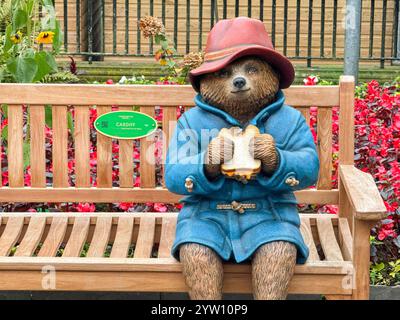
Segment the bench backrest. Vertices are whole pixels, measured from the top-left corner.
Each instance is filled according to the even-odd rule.
[[[99,85],[52,85],[30,84],[0,84],[0,104],[8,104],[8,135],[5,147],[8,159],[8,186],[0,187],[0,202],[164,202],[175,203],[180,197],[170,193],[158,183],[159,166],[152,161],[145,161],[146,154],[154,155],[154,140],[162,141],[162,159],[165,159],[166,146],[176,124],[177,114],[177,106],[192,107],[195,93],[190,86],[121,86]],[[321,166],[319,179],[316,190],[299,191],[296,195],[300,203],[338,203],[338,192],[332,188],[332,107],[340,107],[339,134],[340,151],[339,160],[341,164],[352,164],[354,151],[354,126],[353,117],[354,95],[354,82],[352,77],[342,77],[339,86],[293,86],[285,91],[286,103],[299,109],[309,122],[310,116],[310,106],[318,106],[317,124],[318,148]],[[97,109],[97,115],[119,109],[132,110],[132,106],[139,106],[141,112],[155,116],[155,106],[161,106],[163,110],[160,124],[162,135],[158,132],[151,139],[140,139],[140,188],[132,188],[134,183],[134,170],[133,141],[119,140],[119,150],[113,150],[111,138],[97,134],[97,168],[96,187],[91,183],[90,148],[90,135],[96,135],[89,121],[91,109]],[[69,181],[68,151],[69,145],[68,132],[71,128],[72,118],[75,166],[75,186],[71,187]],[[46,105],[51,105],[52,123],[52,159],[46,159],[46,137],[45,133]],[[31,188],[24,187],[24,173],[28,163],[30,167],[31,177]],[[46,180],[46,163],[51,160],[53,177],[51,185]],[[118,171],[113,172],[113,152],[119,152]],[[24,150],[27,146],[26,141],[29,141],[30,155],[29,163],[24,162]],[[112,174],[119,176],[119,187],[113,187]],[[73,117],[68,115],[73,109]]]

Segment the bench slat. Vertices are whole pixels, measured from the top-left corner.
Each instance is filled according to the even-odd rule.
[[[119,139],[119,182],[120,187],[124,188],[128,188],[133,187],[134,183],[133,178],[134,171],[133,150],[134,140]],[[119,107],[119,110],[123,111],[124,110],[132,111],[132,107]]]
[[[52,202],[90,202],[101,203],[130,202],[134,201],[137,203],[156,202],[177,203],[182,196],[170,192],[164,188],[12,188],[2,187],[0,190],[0,202],[32,202],[34,203],[47,202],[51,199]],[[338,190],[301,190],[294,193],[297,199],[298,203],[317,204],[338,204]]]
[[[22,217],[13,217],[8,220],[8,221],[4,231],[3,232],[0,239],[0,256],[8,256],[11,250],[16,243],[22,231],[23,226],[24,222],[24,218]]]
[[[304,240],[305,244],[308,246],[309,250],[309,256],[307,260],[307,263],[311,262],[320,261],[320,260],[316,247],[313,237],[312,231],[311,228],[310,219],[307,217],[301,217],[301,223],[300,230]]]
[[[354,114],[355,86],[354,79],[350,76],[342,76],[340,80],[340,93],[339,97],[340,101],[339,133],[339,145],[340,143],[339,154],[340,164],[345,165],[350,165],[354,164]]]
[[[76,183],[75,183],[77,187],[90,187],[90,138],[89,115],[90,109],[86,106],[75,106],[75,127],[74,132],[75,154],[75,165]]]
[[[344,260],[347,261],[352,261],[353,259],[353,241],[348,221],[346,218],[339,218],[338,222],[339,238],[339,243],[342,250]]]
[[[18,94],[10,94],[10,92],[15,92],[15,84],[0,84],[0,93],[1,103],[8,104],[44,104],[77,105],[82,104],[83,92],[84,94],[84,103],[88,105],[99,105],[103,104],[116,105],[145,105],[149,106],[162,105],[171,106],[186,105],[190,106],[194,104],[194,98],[196,93],[190,85],[121,85],[117,86],[101,85],[67,84],[18,84],[19,87]],[[284,91],[287,104],[293,106],[315,105],[331,107],[339,105],[339,86],[292,86]],[[43,95],[43,92],[51,92],[51,95]]]
[[[147,157],[152,154],[151,160],[154,156],[154,134],[140,140],[140,177],[141,187],[148,188],[154,188],[156,184],[155,175],[155,166],[153,161],[148,161]],[[155,111],[154,107],[141,107],[140,110],[141,112],[153,117],[155,116]]]
[[[29,106],[30,112],[30,154],[31,176],[31,183],[32,187],[46,187],[46,165],[45,142],[45,108],[41,105],[35,106]]]
[[[117,231],[110,257],[113,258],[126,258],[128,254],[130,247],[132,243],[132,238],[134,223],[134,217],[119,217]]]
[[[73,228],[67,244],[64,250],[63,257],[79,257],[88,235],[90,223],[90,217],[76,217],[74,223]]]
[[[344,261],[338,244],[336,239],[331,219],[319,218],[321,219],[317,219],[317,225],[318,233],[322,248],[324,252],[326,260],[333,261]]]
[[[53,183],[54,187],[69,187],[68,176],[68,136],[67,113],[67,106],[61,106],[59,107],[52,107],[52,117],[53,139]]]
[[[32,256],[36,249],[43,235],[45,229],[46,223],[46,217],[38,216],[31,216],[29,223],[28,228],[17,250],[16,251],[15,256],[28,257]]]
[[[162,123],[163,129],[163,159],[166,159],[167,152],[169,143],[176,126],[177,120],[177,109],[175,108],[168,108],[164,107],[163,110],[163,125]],[[163,186],[165,186],[164,178],[165,176],[165,165],[163,165]]]
[[[67,229],[68,221],[68,217],[60,217],[54,216],[47,236],[38,254],[39,257],[53,257],[56,255],[59,248],[63,240]]]
[[[10,187],[20,187],[24,186],[24,171],[23,148],[23,110],[21,105],[10,105],[8,108],[8,155],[9,177],[9,183]]]
[[[318,108],[317,123],[318,149],[319,158],[320,162],[319,179],[318,178],[317,188],[321,190],[328,190],[332,189],[332,109],[322,108]]]
[[[112,139],[97,132],[97,187],[112,187]],[[97,106],[97,116],[107,113],[112,111],[111,107],[105,106]]]
[[[154,242],[155,232],[155,224],[156,222],[155,217],[140,217],[140,223],[137,241],[136,242],[134,254],[134,258],[150,258],[151,256]]]
[[[57,290],[68,291],[100,291],[133,292],[137,291],[142,292],[187,292],[188,289],[186,285],[181,271],[173,272],[160,272],[148,271],[148,265],[147,270],[142,272],[134,272],[130,271],[126,272],[92,271],[86,272],[79,269],[75,271],[60,271],[57,267]],[[289,286],[289,293],[308,294],[347,294],[351,298],[352,288],[343,286],[343,281],[350,277],[349,275],[335,274],[295,274]],[[10,290],[43,290],[43,273],[36,271],[23,271],[7,270],[2,272],[3,277],[0,280],[1,287]],[[223,291],[229,293],[252,293],[251,278],[251,273],[224,273],[224,286]]]
[[[88,257],[103,257],[106,247],[109,241],[112,224],[112,217],[98,217],[96,223],[94,234],[87,254]]]
[[[162,227],[161,232],[159,249],[158,254],[158,258],[167,258],[171,256],[171,249],[175,238],[176,224],[176,218],[163,218],[162,221]]]

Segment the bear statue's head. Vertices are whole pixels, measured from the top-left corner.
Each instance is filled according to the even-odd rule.
[[[194,89],[199,92],[205,102],[228,113],[238,120],[243,123],[248,121],[274,100],[279,90],[290,86],[294,79],[294,67],[288,59],[276,51],[262,21],[245,17],[226,20],[220,20],[209,33],[206,46],[203,64],[190,72],[189,77]]]
[[[199,80],[200,88],[200,93],[204,101],[213,106],[223,110],[228,113],[241,122],[246,122],[252,118],[264,107],[273,101],[279,89],[279,76],[269,64],[264,60],[256,56],[246,56],[233,61],[220,70],[203,75]]]

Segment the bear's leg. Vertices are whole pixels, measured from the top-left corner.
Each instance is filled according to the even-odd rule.
[[[194,243],[189,243],[181,246],[180,251],[180,257],[183,267],[183,273],[186,283],[189,288],[189,295],[192,300],[218,300],[222,299],[223,271],[222,261],[218,255],[210,248]]]
[[[297,251],[295,246],[289,242],[279,241],[278,241],[265,244],[258,249],[253,257],[252,264],[252,276],[253,292],[255,300],[282,300],[286,299],[289,284],[294,272],[294,270],[296,263],[296,255]]]

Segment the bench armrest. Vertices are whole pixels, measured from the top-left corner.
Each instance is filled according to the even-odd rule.
[[[373,178],[370,174],[363,172],[352,165],[340,165],[339,170],[340,177],[351,205],[354,211],[355,218],[362,220],[378,220],[383,219],[386,215],[386,209],[385,205]]]

